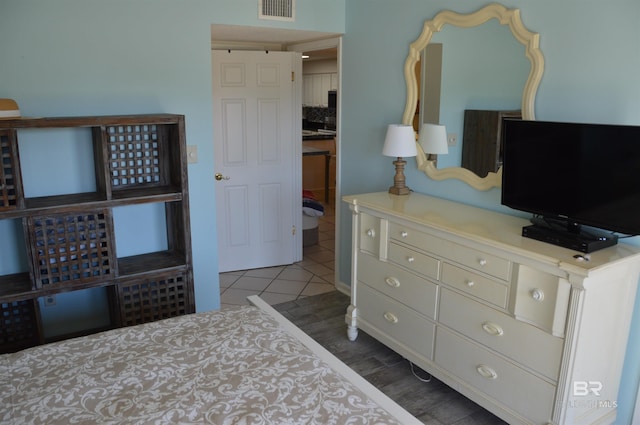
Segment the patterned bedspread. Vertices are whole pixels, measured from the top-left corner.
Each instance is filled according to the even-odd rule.
[[[296,424],[396,424],[400,422],[383,409],[355,385],[336,372],[268,314],[255,307],[240,307],[227,310],[189,315],[50,344],[0,356],[0,424]]]

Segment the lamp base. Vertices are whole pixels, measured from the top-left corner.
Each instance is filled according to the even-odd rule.
[[[409,195],[410,191],[409,187],[406,186],[405,181],[404,169],[406,162],[399,156],[393,163],[394,163],[396,171],[394,178],[394,185],[389,188],[389,193],[397,195]]]
[[[390,193],[396,195],[408,195],[410,192],[410,188],[406,186],[402,187],[391,186],[388,191]]]

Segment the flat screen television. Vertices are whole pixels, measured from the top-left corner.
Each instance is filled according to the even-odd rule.
[[[629,235],[640,235],[640,126],[513,120],[504,120],[502,132],[504,155],[502,183],[502,204],[518,210],[533,213],[532,225],[524,227],[522,235],[584,252],[591,252],[617,243],[618,233]]]

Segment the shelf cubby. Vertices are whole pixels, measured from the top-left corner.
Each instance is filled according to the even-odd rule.
[[[121,326],[128,326],[188,314],[194,310],[193,294],[189,286],[190,277],[188,271],[182,270],[175,270],[152,274],[136,278],[121,280],[117,286],[120,311]]]
[[[188,263],[183,253],[172,251],[163,251],[159,252],[149,253],[126,257],[118,259],[119,277],[130,277],[145,274],[155,270],[174,269],[184,268]]]
[[[0,212],[23,207],[22,184],[16,137],[15,131],[1,128],[0,133]]]
[[[108,279],[112,276],[117,276],[117,265],[113,248],[113,223],[109,208],[81,213],[27,217],[28,238],[30,242],[30,255],[33,261],[33,271],[36,288],[62,287]]]
[[[0,276],[0,299],[9,302],[33,297],[33,292],[35,289],[34,285],[29,273],[25,272],[26,273],[17,273]]]
[[[0,302],[0,314],[2,318],[0,322],[0,347],[2,347],[2,352],[8,352],[15,351],[32,346],[40,344],[44,342],[39,314],[38,302],[34,299],[26,299],[28,300],[6,301]]]

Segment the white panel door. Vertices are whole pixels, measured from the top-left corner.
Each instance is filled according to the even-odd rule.
[[[299,198],[294,195],[296,174],[295,159],[293,109],[295,105],[294,84],[291,77],[293,68],[293,52],[212,51],[214,146],[216,181],[216,205],[219,263],[220,272],[290,264],[294,261],[294,204]]]

